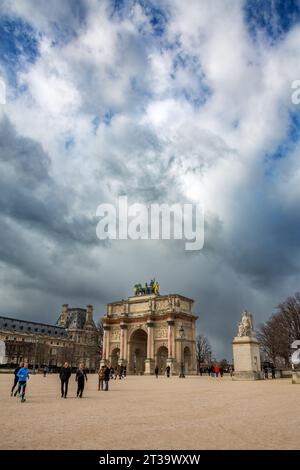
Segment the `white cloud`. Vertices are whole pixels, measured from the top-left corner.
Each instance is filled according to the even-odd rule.
[[[111,248],[77,245],[73,253],[68,253],[50,233],[48,243],[54,242],[51,251],[59,253],[59,261],[44,257],[47,250],[42,247],[40,260],[36,268],[45,284],[50,281],[55,291],[56,275],[61,286],[78,259],[84,264],[82,274],[87,291],[102,306],[105,289],[111,295],[127,295],[131,282],[156,274],[166,288],[195,296],[200,306],[203,295],[206,310],[211,309],[223,328],[227,320],[218,311],[222,304],[231,319],[248,302],[260,318],[269,314],[272,306],[298,284],[294,272],[282,274],[280,288],[267,287],[275,267],[268,269],[270,258],[264,256],[268,247],[262,242],[269,237],[267,220],[272,219],[277,202],[281,201],[288,214],[299,201],[299,174],[298,149],[285,159],[274,163],[277,172],[275,183],[266,178],[265,153],[272,153],[287,135],[289,124],[289,112],[294,110],[290,100],[291,82],[300,77],[299,44],[300,30],[297,26],[272,48],[265,42],[254,43],[247,32],[242,13],[242,2],[189,1],[188,8],[185,2],[172,0],[161,5],[168,7],[169,17],[165,34],[160,38],[153,36],[150,20],[140,6],[135,6],[123,21],[109,16],[106,2],[87,1],[83,22],[72,16],[71,28],[77,27],[75,35],[53,45],[55,33],[51,25],[58,20],[61,30],[70,13],[70,3],[55,2],[52,11],[46,6],[33,9],[34,2],[9,2],[12,13],[20,15],[40,32],[40,56],[17,76],[19,84],[28,88],[5,106],[5,110],[18,133],[40,143],[51,162],[49,173],[61,198],[66,194],[67,220],[84,216],[91,220],[99,202],[114,200],[121,192],[142,200],[204,200],[208,216],[207,251],[194,257],[185,257],[176,244],[168,246],[152,242],[148,245],[114,243]],[[72,282],[78,288],[81,276],[76,267],[65,288],[65,296],[71,296]],[[6,298],[4,305],[6,310],[17,308]],[[101,300],[96,294],[97,283],[101,284]],[[213,291],[219,292],[219,297],[211,301]],[[113,117],[108,125],[105,121],[110,112]],[[255,233],[263,226],[262,233],[255,239]],[[272,200],[263,197],[265,192],[272,195]],[[13,278],[14,266],[7,278]],[[265,282],[265,293],[259,287]],[[82,236],[84,227],[77,228]],[[244,215],[249,210],[249,221]],[[298,257],[298,246],[293,251]],[[98,128],[93,121],[99,119]]]

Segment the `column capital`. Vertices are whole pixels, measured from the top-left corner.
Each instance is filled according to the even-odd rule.
[[[148,328],[149,326],[151,329],[154,325],[154,322],[150,320],[148,320],[146,324]]]
[[[128,327],[128,325],[124,323],[120,323],[120,327],[122,330],[126,330]]]
[[[167,322],[168,326],[174,326],[175,324],[175,320],[171,319],[168,319]]]

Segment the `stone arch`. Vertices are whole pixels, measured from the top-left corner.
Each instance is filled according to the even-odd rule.
[[[165,345],[161,345],[157,350],[156,355],[156,365],[157,365],[159,370],[159,374],[164,374],[166,369],[167,363],[168,353],[168,349]]]
[[[184,349],[183,355],[184,363],[184,367],[185,373],[189,373],[189,372],[192,368],[192,356],[191,351],[189,346],[185,346]]]
[[[120,351],[119,347],[117,347],[113,349],[111,355],[111,365],[112,367],[116,367],[118,364],[120,356]]]
[[[148,337],[147,333],[144,328],[137,328],[131,332],[129,343],[129,372],[139,375],[145,373],[145,361],[147,357],[147,343]]]
[[[131,328],[128,333],[129,333],[129,340],[130,342],[133,336],[137,331],[141,330],[145,332],[147,335],[147,328],[143,325],[139,325],[141,326],[136,326]]]

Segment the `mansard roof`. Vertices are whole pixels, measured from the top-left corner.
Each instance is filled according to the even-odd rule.
[[[15,331],[21,333],[36,334],[40,334],[49,336],[60,337],[68,337],[68,333],[64,328],[57,326],[37,322],[6,317],[0,316],[0,330]]]

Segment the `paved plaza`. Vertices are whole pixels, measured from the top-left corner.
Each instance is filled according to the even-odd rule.
[[[123,380],[110,381],[110,392],[97,392],[97,375],[90,375],[83,400],[75,399],[75,382],[73,374],[70,382],[69,399],[60,399],[58,375],[50,375],[45,378],[40,375],[32,376],[28,387],[27,402],[23,404],[16,398],[11,398],[9,391],[14,376],[6,374],[0,374],[0,402],[1,416],[0,449],[192,449],[300,449],[300,386],[292,385],[289,379],[243,382],[233,382],[229,377],[217,378],[192,376],[184,379],[147,376],[143,377],[130,376]]]

